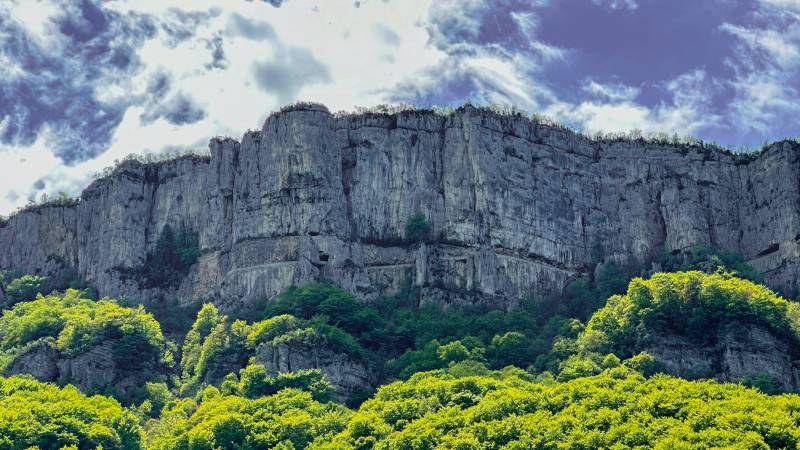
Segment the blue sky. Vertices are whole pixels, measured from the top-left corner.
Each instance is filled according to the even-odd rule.
[[[158,153],[205,148],[210,137],[217,135],[239,136],[248,129],[259,128],[265,117],[284,104],[298,100],[322,101],[335,111],[386,103],[435,104],[496,103],[544,114],[589,133],[636,129],[692,135],[730,145],[751,144],[800,135],[800,0],[302,0],[156,0],[2,0],[0,6],[0,213],[6,214],[43,193],[78,193],[96,172],[131,153]]]

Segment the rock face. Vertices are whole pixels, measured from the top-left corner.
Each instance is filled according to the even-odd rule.
[[[247,133],[241,140],[215,139],[210,142],[211,157],[190,157],[154,164],[125,161],[112,175],[91,183],[76,205],[38,207],[23,211],[0,223],[0,266],[45,275],[69,266],[96,286],[101,295],[128,297],[146,304],[170,299],[211,301],[226,311],[249,305],[258,297],[272,297],[293,284],[325,278],[334,281],[365,300],[395,291],[406,279],[419,286],[427,298],[461,302],[484,301],[503,306],[524,296],[543,297],[560,293],[570,281],[593,270],[592,249],[600,245],[607,260],[647,262],[662,251],[677,252],[700,243],[742,253],[763,274],[768,286],[793,294],[800,279],[800,145],[787,141],[774,144],[757,157],[738,156],[702,147],[647,144],[642,141],[596,142],[557,127],[466,106],[449,115],[415,111],[394,114],[331,115],[323,106],[291,107],[268,118],[261,130]],[[178,287],[149,289],[129,274],[141,268],[165,224],[177,227],[182,223],[199,233],[201,257]],[[403,242],[406,220],[417,211],[424,212],[432,229],[426,246]]]
[[[800,361],[794,361],[786,343],[762,327],[733,323],[718,330],[714,345],[702,347],[677,335],[662,335],[651,338],[651,344],[644,349],[656,358],[668,373],[685,378],[714,378],[724,381],[739,381],[766,374],[784,391],[797,391],[800,387]]]
[[[372,387],[373,381],[368,370],[353,358],[345,354],[334,352],[321,343],[315,344],[297,341],[284,341],[263,343],[257,348],[255,358],[256,363],[264,365],[268,373],[275,375],[281,373],[310,369],[320,369],[329,380],[340,401],[345,401],[354,393],[360,389],[368,390]]]
[[[30,345],[8,364],[4,371],[6,375],[23,374],[30,374],[40,381],[56,381],[59,376],[58,362],[59,356],[54,344],[53,340],[39,340]]]
[[[30,344],[8,364],[4,371],[4,375],[29,374],[41,381],[68,383],[77,387],[85,392],[113,390],[123,399],[129,399],[136,389],[141,388],[146,381],[151,381],[164,372],[163,368],[156,367],[134,368],[136,369],[119,367],[114,358],[113,341],[97,345],[80,354],[71,357],[60,353],[56,348],[53,339],[41,339]]]

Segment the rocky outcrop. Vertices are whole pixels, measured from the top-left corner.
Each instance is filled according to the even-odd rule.
[[[597,142],[558,127],[467,106],[447,116],[421,110],[387,114],[333,115],[321,106],[302,105],[271,115],[260,130],[246,133],[240,142],[226,137],[210,141],[211,157],[189,157],[153,164],[125,161],[110,176],[96,180],[83,192],[77,205],[30,208],[0,223],[0,267],[12,267],[28,273],[50,273],[69,266],[97,287],[101,295],[121,296],[147,303],[172,299],[212,301],[226,311],[249,305],[258,297],[272,297],[293,284],[324,278],[335,282],[364,299],[373,299],[411,280],[427,298],[453,302],[486,301],[502,306],[525,296],[544,297],[560,293],[570,281],[593,270],[592,249],[600,246],[607,260],[647,262],[662,251],[679,252],[700,243],[742,253],[762,273],[768,285],[785,293],[795,293],[800,276],[800,145],[787,141],[773,144],[757,157],[739,156],[701,146],[660,145],[636,141]],[[199,232],[201,256],[179,286],[155,289],[144,286],[134,274],[141,268],[165,224],[177,227],[182,223]],[[427,246],[411,245],[403,240],[406,220],[417,211],[425,213],[432,228]]]
[[[4,375],[29,374],[41,381],[56,381],[59,377],[59,371],[58,366],[59,354],[52,339],[41,339],[30,344],[17,355],[6,367],[4,371]]]
[[[269,374],[273,375],[300,370],[315,369],[321,370],[333,387],[339,401],[346,401],[354,393],[361,391],[366,391],[372,388],[374,380],[367,368],[355,358],[344,353],[334,351],[327,347],[323,341],[313,343],[300,340],[281,340],[273,342],[263,343],[256,349],[255,362],[264,366]]]
[[[146,382],[158,379],[165,372],[163,367],[150,367],[144,362],[145,367],[120,367],[114,356],[113,342],[108,342],[94,346],[82,353],[72,356],[65,355],[58,351],[52,338],[39,340],[27,345],[4,369],[4,375],[29,374],[41,381],[68,383],[73,385],[85,392],[113,391],[122,400],[130,400]]]
[[[783,391],[795,391],[800,389],[800,362],[794,359],[786,342],[763,327],[733,323],[719,329],[711,345],[701,346],[680,336],[664,334],[652,337],[645,350],[656,358],[667,373],[685,378],[714,378],[724,381],[741,381],[764,375],[769,376]]]

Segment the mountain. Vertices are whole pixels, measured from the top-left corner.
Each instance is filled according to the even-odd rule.
[[[661,255],[677,255],[699,244],[741,253],[772,288],[791,294],[797,291],[800,267],[800,144],[788,141],[774,143],[757,155],[736,155],[708,145],[659,143],[640,139],[590,139],[563,128],[514,114],[501,114],[468,105],[446,114],[421,109],[395,113],[331,114],[323,105],[299,104],[270,115],[261,130],[247,132],[240,141],[220,137],[210,140],[210,156],[191,156],[155,163],[125,160],[110,174],[93,182],[77,200],[26,208],[0,223],[0,267],[47,276],[70,270],[94,285],[102,295],[124,297],[150,304],[176,299],[183,303],[207,299],[227,311],[253,306],[258,297],[273,297],[290,286],[321,279],[330,280],[366,300],[395,291],[406,281],[421,287],[424,297],[452,303],[481,301],[500,306],[525,296],[544,297],[560,294],[571,281],[592,273],[601,261],[649,265]],[[144,276],[158,254],[165,227],[195,238],[194,255],[179,274]],[[423,220],[423,233],[411,238],[405,230],[414,216]]]

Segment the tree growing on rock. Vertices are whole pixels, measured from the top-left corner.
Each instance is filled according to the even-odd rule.
[[[414,243],[423,242],[429,237],[430,230],[430,226],[424,213],[418,212],[408,218],[405,227],[405,235],[407,240]]]

